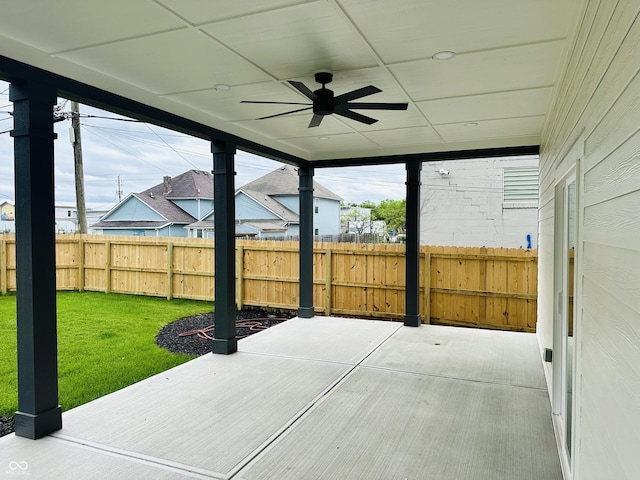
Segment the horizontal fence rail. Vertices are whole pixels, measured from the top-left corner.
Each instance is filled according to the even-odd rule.
[[[534,332],[537,312],[537,254],[536,250],[421,246],[420,274],[421,313],[425,322],[430,323]],[[192,239],[81,235],[57,235],[56,240],[57,290],[96,291],[214,301],[214,248],[212,239]],[[317,313],[400,320],[404,317],[405,299],[405,245],[331,243],[319,242],[314,245],[314,304]],[[280,309],[298,309],[299,293],[298,242],[238,240],[236,244],[236,300],[238,307],[264,307]],[[15,291],[15,240],[13,235],[0,235],[0,293]]]

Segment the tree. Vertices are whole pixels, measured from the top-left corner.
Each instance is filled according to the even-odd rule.
[[[368,210],[366,210],[356,207],[352,207],[348,213],[341,215],[341,225],[344,226],[344,230],[348,233],[353,230],[360,235],[367,232],[370,232],[371,224],[371,215]]]
[[[400,200],[395,200],[387,199],[380,202],[380,204],[373,209],[371,213],[372,220],[383,220],[389,229],[397,232],[400,231],[404,231],[406,227],[406,199]]]

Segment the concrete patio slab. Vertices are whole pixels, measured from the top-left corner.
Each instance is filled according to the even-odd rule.
[[[280,479],[391,479],[476,479],[499,480],[530,479],[561,480],[560,465],[557,456],[551,421],[548,397],[542,390],[428,376],[388,370],[360,368],[332,392],[330,396],[246,469],[239,473],[243,480]]]
[[[259,353],[354,364],[360,361],[369,354],[391,335],[403,327],[403,323],[332,317],[316,316],[312,318],[298,318],[290,320],[267,330],[258,335],[252,335],[239,343],[239,351]]]
[[[401,329],[393,337],[393,341],[385,344],[362,363],[368,366],[375,366],[403,371],[511,385],[527,386],[546,389],[546,385],[535,334],[430,325],[424,325],[417,329]]]
[[[207,355],[117,392],[67,412],[63,419],[63,429],[53,436],[127,452],[140,458],[152,458],[159,463],[179,464],[184,468],[196,467],[197,471],[223,477],[253,452],[284,428],[302,412],[330,386],[341,378],[349,369],[348,365],[271,356],[261,356],[239,353],[232,356]]]
[[[94,448],[89,448],[80,444],[47,437],[36,441],[12,436],[0,438],[0,478],[7,479],[49,479],[72,480],[101,479],[107,480],[118,479],[152,479],[164,480],[211,479],[211,476],[205,476],[139,459]]]
[[[106,478],[166,479],[197,478],[222,479],[427,479],[562,479],[535,335],[432,326],[415,328],[379,321],[317,317],[310,319],[294,319],[240,341],[238,353],[229,356],[207,355],[64,413],[62,430],[36,442],[11,435],[0,439],[0,473],[17,474],[27,464],[29,479]]]

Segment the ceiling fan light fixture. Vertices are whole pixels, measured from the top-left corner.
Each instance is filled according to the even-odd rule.
[[[452,51],[441,51],[436,53],[431,57],[435,60],[449,60],[455,57],[456,53]]]
[[[372,85],[363,87],[335,96],[333,91],[325,87],[332,81],[333,75],[328,72],[319,72],[315,74],[315,81],[321,84],[321,88],[312,91],[303,82],[288,80],[290,85],[309,100],[305,103],[297,102],[262,101],[242,100],[241,103],[267,104],[296,105],[305,105],[305,107],[258,118],[257,120],[261,120],[278,117],[311,109],[313,115],[307,128],[319,127],[325,116],[334,114],[369,125],[376,123],[377,119],[364,115],[352,110],[407,110],[409,103],[352,102],[361,98],[381,92],[382,90]]]

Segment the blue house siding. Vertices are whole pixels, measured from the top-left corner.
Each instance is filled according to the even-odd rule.
[[[315,197],[314,200],[314,214],[313,218],[314,228],[314,232],[320,235],[336,235],[340,233],[340,202],[335,200],[320,198]]]
[[[292,196],[294,195],[272,195],[272,198],[276,200],[286,207],[294,212],[299,215],[299,195]]]
[[[241,192],[235,196],[236,219],[240,220],[259,219],[278,219],[279,217],[267,209],[245,194]]]
[[[135,219],[141,221],[158,221],[165,220],[164,218],[148,206],[135,197],[133,196],[126,200],[113,211],[102,219],[102,221],[114,221]]]
[[[171,199],[172,202],[192,216],[198,220],[201,220],[204,215],[205,215],[213,209],[213,200],[203,199]]]
[[[182,225],[169,225],[160,229],[150,228],[110,228],[106,227],[102,229],[102,234],[106,235],[123,236],[143,236],[154,237],[158,236],[163,237],[187,237],[187,229]]]

